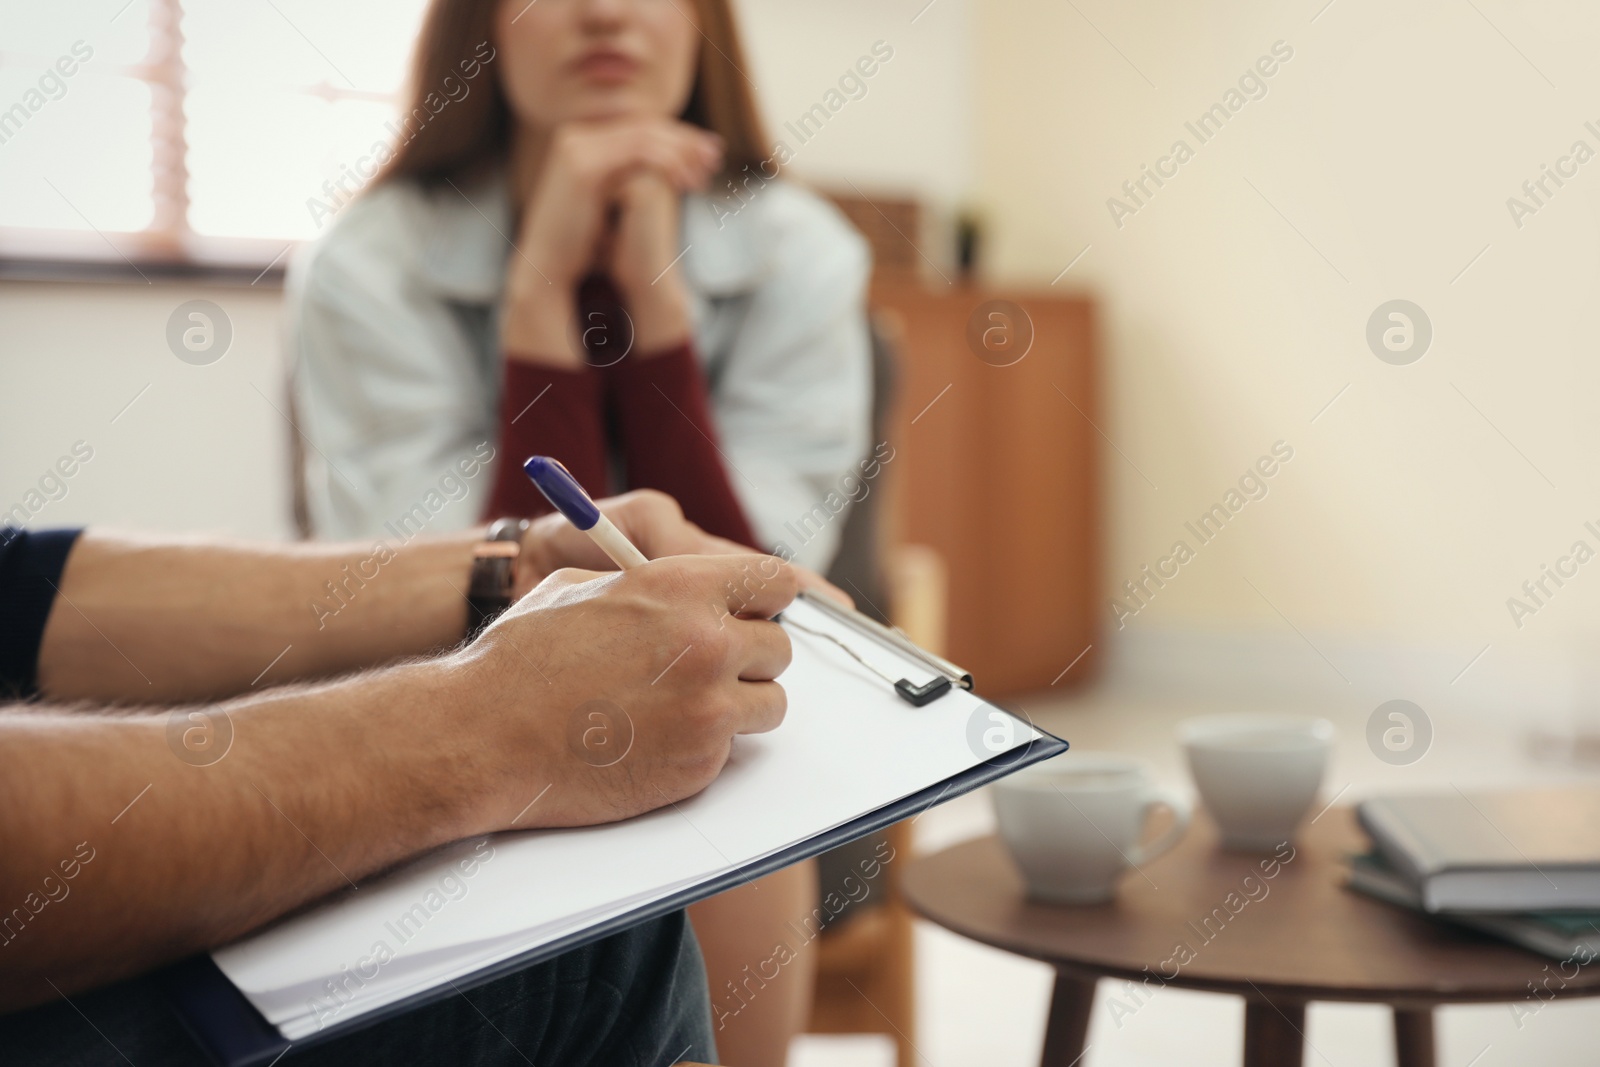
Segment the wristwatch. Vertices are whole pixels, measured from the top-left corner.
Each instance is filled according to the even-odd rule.
[[[469,607],[466,640],[472,640],[512,604],[517,565],[521,553],[523,536],[530,525],[529,519],[499,519],[491,525],[484,540],[474,547],[468,594]]]

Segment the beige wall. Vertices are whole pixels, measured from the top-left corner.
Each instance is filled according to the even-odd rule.
[[[939,208],[952,207],[967,196],[973,178],[972,127],[976,103],[972,82],[972,45],[969,0],[896,0],[892,3],[863,3],[858,0],[815,0],[800,4],[771,0],[744,0],[738,5],[751,57],[751,75],[759,91],[770,134],[795,151],[792,172],[807,179],[842,186],[848,179],[870,196],[877,190],[910,191]],[[894,52],[847,102],[804,146],[784,126],[815,106],[878,41]]]
[[[1567,645],[1600,619],[1600,560],[1590,564],[1518,630],[1505,601],[1580,537],[1600,551],[1596,468],[1600,370],[1594,359],[1598,158],[1517,229],[1505,201],[1580,138],[1599,151],[1600,138],[1586,128],[1600,24],[1594,5],[1390,5],[1367,0],[1324,2],[1125,5],[994,0],[977,20],[978,194],[993,223],[994,273],[1008,279],[1047,283],[1088,244],[1090,250],[1059,284],[1095,292],[1105,301],[1106,433],[1117,447],[1105,456],[1111,520],[1106,580],[1112,589],[1164,554],[1185,528],[1279,439],[1295,447],[1294,459],[1151,602],[1122,635],[1179,630],[1274,635],[1307,652],[1289,626],[1342,647],[1373,638],[1439,652],[1440,688],[1486,644],[1493,646],[1475,672],[1517,660],[1568,660]],[[1410,367],[1380,363],[1363,339],[1368,315],[1392,297],[1416,301],[1435,325],[1431,350]],[[1280,39],[1294,54],[1207,144],[1184,129]],[[1195,155],[1118,228],[1106,202],[1182,137]],[[1308,655],[1306,671],[1328,670]]]

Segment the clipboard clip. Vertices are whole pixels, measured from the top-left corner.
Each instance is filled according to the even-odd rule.
[[[916,707],[925,706],[957,687],[969,690],[974,686],[971,673],[921,648],[899,631],[883,625],[862,613],[841,606],[830,599],[802,590],[798,596],[834,620],[897,651],[932,670],[936,677],[919,685],[908,678],[896,679],[868,661],[847,644],[831,634],[811,628],[788,618],[782,620],[797,629],[833,642],[869,670],[889,683],[903,700]]]
[[[902,698],[914,706],[921,707],[942,696],[952,688],[952,681],[947,677],[941,675],[920,686],[915,685],[908,679],[900,679],[894,683],[895,690]]]

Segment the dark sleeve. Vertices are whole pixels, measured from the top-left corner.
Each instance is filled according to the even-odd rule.
[[[501,395],[495,482],[484,517],[491,520],[503,517],[535,517],[553,510],[522,471],[522,463],[532,455],[548,455],[561,461],[592,497],[608,496],[607,449],[603,415],[602,384],[596,372],[588,367],[572,370],[542,366],[506,358]]]
[[[23,699],[37,695],[37,661],[45,627],[68,556],[82,530],[67,529],[33,532],[0,526],[0,698]]]
[[[654,488],[678,499],[687,517],[707,531],[751,547],[758,547],[756,536],[735,494],[711,417],[708,389],[692,346],[687,342],[663,353],[625,359],[604,369],[607,399],[614,416],[628,488]]]

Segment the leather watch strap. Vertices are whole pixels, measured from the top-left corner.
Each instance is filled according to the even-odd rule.
[[[515,588],[516,570],[521,551],[521,539],[529,525],[528,519],[501,519],[492,524],[484,540],[474,547],[468,594],[468,618],[466,639],[470,641],[510,606]]]

